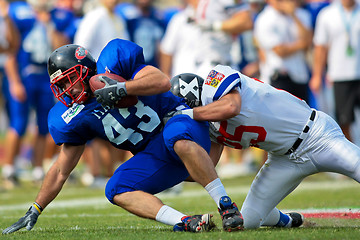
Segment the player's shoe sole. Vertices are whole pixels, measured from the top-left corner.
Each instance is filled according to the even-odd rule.
[[[199,233],[200,232],[207,232],[211,230],[215,227],[215,224],[212,219],[213,215],[209,214],[202,214],[204,215],[199,215],[187,216],[183,217],[180,223],[174,225],[173,230],[175,232],[182,232],[182,231]]]

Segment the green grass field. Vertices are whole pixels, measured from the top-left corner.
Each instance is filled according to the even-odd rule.
[[[186,183],[183,192],[178,195],[169,195],[162,194],[158,195],[164,203],[174,207],[187,214],[213,213],[217,227],[213,232],[196,234],[190,233],[174,233],[171,226],[164,225],[151,220],[143,219],[130,214],[118,207],[112,205],[106,200],[103,190],[86,188],[76,184],[67,184],[61,193],[45,210],[32,231],[21,230],[13,234],[0,236],[3,239],[147,239],[246,239],[360,239],[360,219],[349,219],[333,218],[329,219],[311,218],[306,219],[305,226],[297,229],[261,228],[257,230],[246,230],[239,232],[229,233],[221,230],[221,220],[214,203],[204,190],[195,183]],[[312,209],[360,209],[360,189],[358,184],[346,178],[334,179],[325,174],[320,174],[308,178],[290,195],[277,207],[282,210],[308,211]],[[36,196],[38,188],[26,182],[22,187],[9,191],[0,191],[0,227],[1,231],[22,217]],[[230,179],[223,181],[230,196],[240,206],[245,197],[253,176]]]

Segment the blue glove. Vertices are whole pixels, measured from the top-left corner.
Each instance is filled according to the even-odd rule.
[[[177,115],[184,114],[182,115],[187,115],[191,118],[193,119],[193,109],[187,109],[183,110],[173,111],[167,113],[163,118],[163,122],[165,126],[167,122],[173,117]]]
[[[2,234],[7,234],[12,233],[19,230],[20,229],[26,227],[27,230],[29,231],[33,228],[37,221],[38,217],[41,213],[42,210],[40,206],[36,203],[34,203],[29,209],[26,213],[24,217],[20,218],[17,222],[13,224],[9,227],[4,230],[3,230]]]
[[[119,82],[110,78],[106,76],[100,76],[99,79],[101,82],[105,83],[105,87],[102,88],[94,91],[95,96],[97,101],[98,102],[104,107],[108,106],[106,107],[114,108],[115,104],[124,97],[127,96],[127,90],[126,92],[125,82]]]

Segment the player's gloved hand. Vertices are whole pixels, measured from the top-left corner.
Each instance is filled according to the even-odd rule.
[[[106,84],[103,88],[94,91],[95,96],[97,101],[98,102],[104,107],[109,106],[107,107],[114,108],[114,106],[119,100],[127,95],[126,87],[125,86],[125,82],[119,82],[110,78],[106,76],[101,76],[100,75],[99,80]]]
[[[173,111],[167,113],[163,118],[163,122],[165,126],[167,122],[173,117],[177,115],[184,114],[182,115],[187,115],[191,118],[193,119],[193,109],[187,109],[183,110]]]
[[[42,210],[40,206],[36,203],[34,203],[29,209],[23,217],[19,219],[16,223],[13,224],[9,227],[4,230],[3,230],[2,234],[7,234],[12,233],[19,230],[20,229],[26,227],[27,230],[29,231],[33,228],[37,221],[38,217],[41,213]]]
[[[218,21],[213,22],[205,21],[200,21],[196,23],[201,30],[205,32],[208,31],[221,31],[222,29],[222,22]]]

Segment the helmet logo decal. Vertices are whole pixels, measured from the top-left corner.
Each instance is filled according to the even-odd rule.
[[[180,89],[179,87],[180,93],[181,95],[185,97],[191,92],[198,100],[199,98],[199,91],[198,82],[195,76],[193,80],[192,80],[188,83],[184,81],[180,78],[179,77],[179,81]]]
[[[85,48],[81,47],[78,47],[75,52],[75,55],[76,59],[81,60],[85,58],[88,53],[88,52]]]

